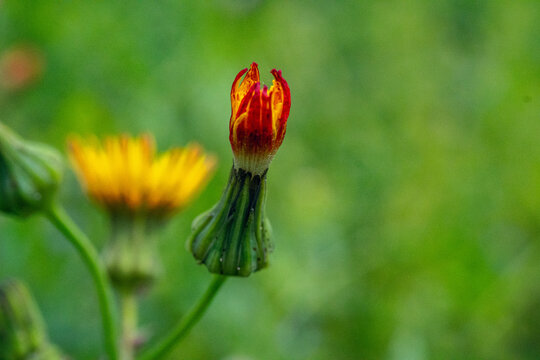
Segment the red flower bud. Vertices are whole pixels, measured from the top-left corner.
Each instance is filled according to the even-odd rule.
[[[286,130],[286,125],[291,104],[290,91],[287,83],[283,78],[280,70],[273,69],[271,72],[275,78],[269,90],[266,85],[261,87],[257,63],[253,63],[250,69],[244,69],[237,75],[233,83],[231,93],[231,100],[232,110],[229,127],[230,131],[230,141],[234,155],[235,168],[243,169],[256,175],[260,175],[266,171],[273,157],[282,143]],[[245,74],[243,81],[239,79]]]

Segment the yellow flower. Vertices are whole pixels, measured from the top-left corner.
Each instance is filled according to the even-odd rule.
[[[216,162],[215,158],[204,153],[198,144],[190,144],[183,148],[174,148],[156,157],[155,141],[151,135],[146,134],[135,138],[125,135],[108,137],[101,143],[96,138],[84,139],[73,137],[68,141],[70,157],[80,181],[90,196],[109,210],[116,211],[139,212],[153,214],[169,214],[186,206],[206,184],[212,173]]]

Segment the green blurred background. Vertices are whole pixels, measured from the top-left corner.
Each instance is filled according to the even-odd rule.
[[[220,158],[218,171],[203,194],[161,232],[160,247],[165,271],[162,279],[142,303],[142,325],[149,334],[163,334],[203,291],[211,278],[204,267],[198,266],[184,247],[192,218],[218,200],[230,169],[231,153],[228,141],[229,91],[236,72],[257,60],[264,81],[270,83],[272,67],[281,69],[292,90],[292,105],[286,138],[270,169],[267,211],[274,228],[275,250],[271,267],[246,279],[233,279],[227,283],[207,314],[171,359],[273,360],[328,359],[540,359],[540,1],[453,0],[361,1],[244,0],[95,2],[3,0],[0,4],[0,53],[20,44],[32,47],[41,54],[45,68],[40,80],[22,90],[3,93],[0,108],[0,120],[30,139],[44,141],[64,151],[67,134],[154,133],[162,150],[195,140]],[[97,359],[101,351],[100,322],[93,285],[78,256],[58,232],[39,216],[23,221],[0,216],[0,278],[21,277],[31,286],[47,321],[52,339],[75,359]],[[60,198],[78,223],[100,247],[109,235],[106,216],[86,199],[71,172],[67,171]]]

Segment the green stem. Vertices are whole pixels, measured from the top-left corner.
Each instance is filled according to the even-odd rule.
[[[116,338],[117,333],[114,300],[110,284],[97,252],[88,238],[77,226],[60,206],[52,204],[46,212],[47,217],[56,227],[72,244],[76,249],[88,268],[90,272],[96,288],[98,296],[104,332],[104,340],[106,351],[110,360],[118,360],[118,346]]]
[[[133,291],[129,290],[125,290],[120,292],[121,309],[122,317],[122,360],[134,360],[134,347],[137,334],[137,320],[138,316],[137,301],[136,297]]]
[[[141,355],[140,360],[149,360],[160,359],[173,349],[189,332],[194,325],[198,322],[208,307],[227,277],[219,275],[215,275],[207,290],[190,311],[182,318],[171,332],[161,341],[146,351]]]

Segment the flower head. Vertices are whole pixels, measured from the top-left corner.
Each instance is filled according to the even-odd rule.
[[[73,138],[69,140],[70,157],[80,180],[84,185],[89,195],[100,204],[113,211],[124,211],[136,213],[167,214],[184,207],[204,186],[212,173],[216,162],[214,157],[204,154],[201,147],[195,143],[182,148],[175,148],[157,156],[153,138],[149,135],[144,135],[134,138],[123,135],[107,138],[101,143],[95,138],[84,140]]]
[[[280,70],[273,69],[271,72],[274,77],[272,86],[268,89],[266,85],[261,86],[257,64],[253,63],[250,69],[245,69],[239,72],[233,83],[231,91],[231,102],[232,110],[229,127],[230,133],[230,141],[234,155],[235,167],[245,170],[259,176],[266,171],[273,157],[282,143],[286,130],[286,125],[291,103],[290,91],[287,83],[283,78]],[[243,80],[239,80],[246,74]]]

